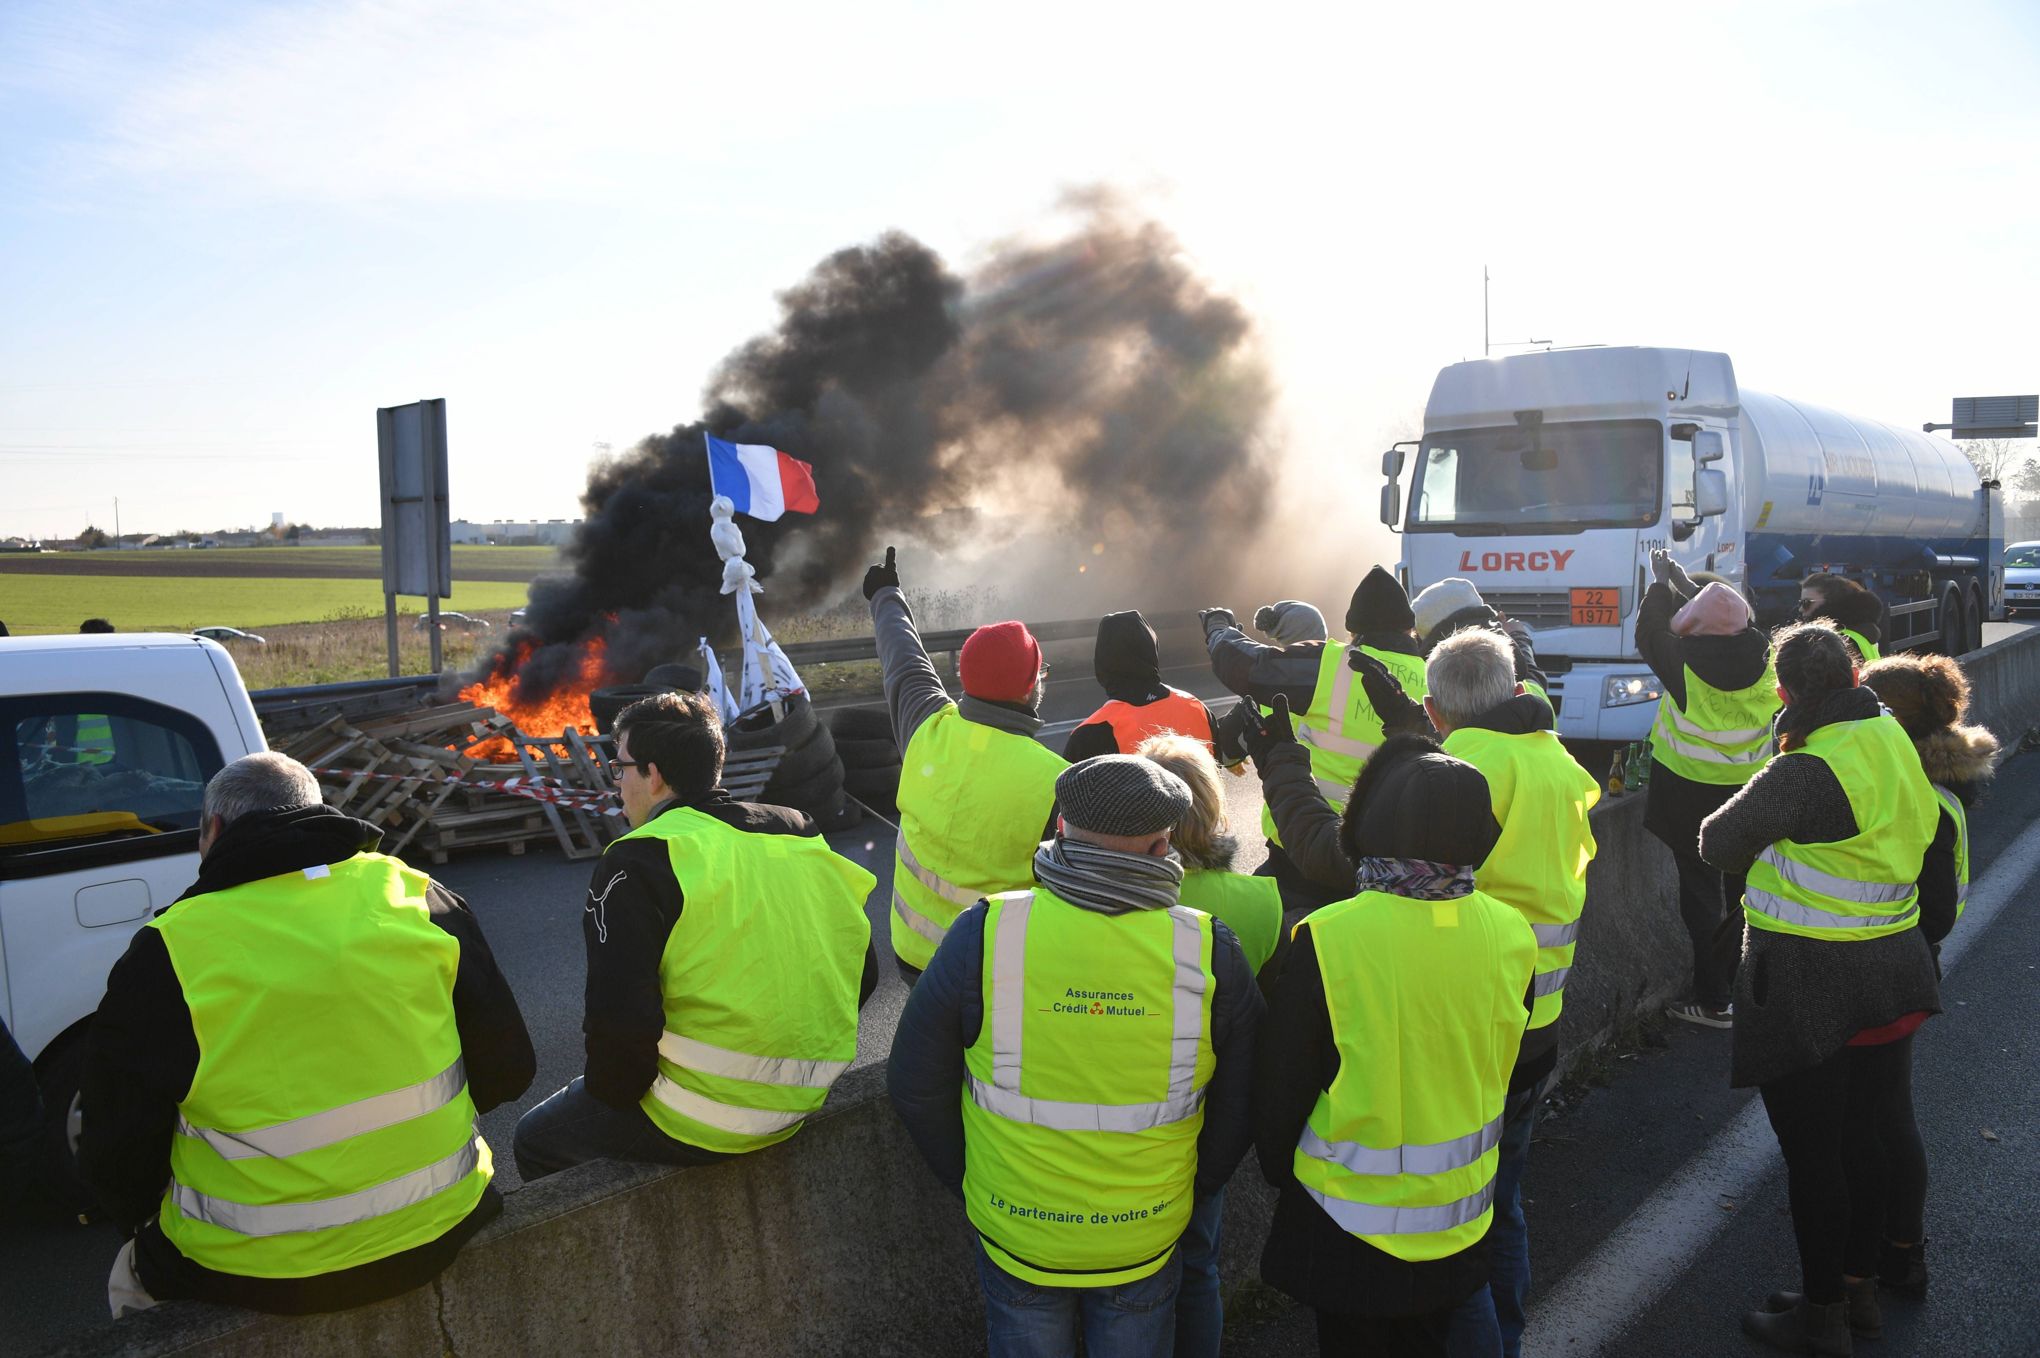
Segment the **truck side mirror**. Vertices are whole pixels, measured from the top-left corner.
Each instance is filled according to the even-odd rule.
[[[1727,511],[1728,492],[1726,475],[1721,470],[1703,469],[1696,472],[1695,485],[1695,514],[1701,519],[1724,515]]]
[[[1400,505],[1401,497],[1399,484],[1392,479],[1381,489],[1379,507],[1380,520],[1383,524],[1392,528],[1397,526],[1400,515]]]
[[[1401,446],[1393,447],[1382,455],[1381,464],[1382,475],[1392,482],[1398,477],[1405,464],[1405,454]]]
[[[1694,456],[1696,464],[1704,465],[1719,461],[1725,456],[1725,442],[1720,431],[1712,430],[1698,431],[1694,438]]]

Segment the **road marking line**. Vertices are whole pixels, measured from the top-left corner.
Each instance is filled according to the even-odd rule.
[[[1775,1140],[1760,1098],[1754,1098],[1701,1152],[1690,1159],[1554,1289],[1533,1306],[1522,1349],[1527,1358],[1580,1358],[1605,1351],[1678,1279],[1686,1263],[1708,1248],[1732,1219],[1717,1207],[1722,1196],[1741,1202],[1780,1161]],[[1994,859],[1987,874],[1973,886],[1963,917],[1943,943],[1940,958],[1944,979],[2040,867],[2040,822],[2034,823]]]

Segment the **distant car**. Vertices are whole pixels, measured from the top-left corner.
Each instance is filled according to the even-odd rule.
[[[266,645],[265,637],[236,628],[221,626],[210,626],[194,629],[193,635],[225,644],[245,643],[259,646]]]
[[[489,630],[492,625],[488,620],[456,611],[443,611],[438,616],[441,630],[459,630],[471,632]],[[429,628],[431,621],[430,615],[422,615],[418,618],[417,626],[421,631]]]
[[[2008,616],[2023,609],[2040,609],[2040,541],[2026,541],[2007,545],[2004,556],[2004,597]]]
[[[513,626],[522,625],[525,620],[527,608],[521,607],[511,611],[509,615],[509,623]]]

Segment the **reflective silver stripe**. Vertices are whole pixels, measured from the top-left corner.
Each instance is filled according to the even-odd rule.
[[[1405,1174],[1435,1175],[1473,1165],[1488,1151],[1498,1146],[1504,1119],[1499,1117],[1472,1133],[1442,1142],[1375,1148],[1348,1141],[1328,1142],[1306,1124],[1297,1148],[1308,1157],[1340,1166],[1356,1174],[1382,1177]]]
[[[1969,884],[1965,881],[1958,884],[1957,893],[1957,900],[1958,906],[1966,904],[1966,900],[1969,893]]]
[[[994,942],[993,992],[990,1019],[992,1030],[992,1074],[994,1086],[1017,1094],[1020,1089],[1025,1008],[1025,942],[1033,898],[1031,892],[999,902],[1000,915]]]
[[[1200,1109],[1206,1092],[1196,1082],[1198,1056],[1203,1038],[1203,1001],[1207,982],[1203,966],[1201,913],[1183,906],[1169,907],[1173,967],[1168,1097],[1157,1103],[1095,1104],[1031,1098],[1020,1093],[1023,1072],[1022,1043],[1026,1011],[1026,937],[1033,897],[1031,892],[1001,897],[1001,915],[995,937],[991,1001],[992,1081],[971,1078],[973,1099],[983,1110],[1008,1120],[1057,1130],[1139,1132],[1183,1120]]]
[[[1705,746],[1693,745],[1680,740],[1668,732],[1660,730],[1659,734],[1662,744],[1687,757],[1703,762],[1732,765],[1743,765],[1761,763],[1769,758],[1769,751],[1762,746],[1746,751],[1731,753]]]
[[[907,903],[896,887],[892,902],[895,915],[914,932],[919,934],[938,946],[946,934],[946,929],[925,917]]]
[[[223,1159],[285,1158],[313,1151],[353,1137],[424,1116],[454,1101],[465,1087],[464,1066],[458,1058],[441,1073],[423,1082],[326,1110],[262,1128],[233,1132],[195,1126],[180,1114],[177,1130],[182,1135],[202,1139]]]
[[[1787,882],[1804,890],[1860,904],[1887,904],[1905,900],[1916,891],[1916,883],[1896,883],[1864,882],[1832,875],[1793,860],[1778,852],[1774,843],[1759,854],[1759,861],[1768,864]]]
[[[1320,777],[1313,777],[1317,788],[1334,810],[1343,811],[1344,806],[1351,793],[1351,786],[1334,780]]]
[[[973,1077],[970,1083],[974,1100],[984,1110],[1007,1120],[1062,1131],[1140,1132],[1181,1121],[1196,1113],[1204,1101],[1206,1090],[1200,1087],[1181,1098],[1155,1103],[1129,1104],[1091,1104],[1030,1098],[1010,1090],[999,1089]]]
[[[1933,789],[1952,818],[1957,830],[1957,841],[1955,846],[1956,868],[1958,876],[1957,899],[1958,912],[1966,903],[1969,888],[1967,830],[1965,810],[1959,798],[1949,790],[1938,785],[1933,785]]]
[[[1349,737],[1344,734],[1344,721],[1350,705],[1350,696],[1354,675],[1343,654],[1334,664],[1335,673],[1327,706],[1326,724],[1321,728],[1306,716],[1296,724],[1299,742],[1328,752],[1365,761],[1378,746]]]
[[[768,1084],[826,1089],[849,1068],[851,1061],[763,1057],[717,1047],[667,1030],[662,1034],[659,1044],[659,1055],[674,1065],[707,1074]]]
[[[983,897],[983,893],[977,892],[952,884],[923,866],[913,852],[903,833],[897,839],[897,853],[900,863],[906,867],[912,877],[936,895],[960,908],[967,908]]]
[[[1192,1096],[1196,1088],[1197,1059],[1203,1032],[1203,1005],[1204,977],[1199,916],[1194,910],[1179,905],[1168,908],[1172,923],[1172,951],[1175,971],[1172,989],[1172,1029],[1170,1074],[1167,1103],[1175,1105]]]
[[[1572,968],[1568,966],[1536,974],[1533,979],[1532,988],[1533,998],[1547,997],[1562,990]]]
[[[478,1167],[481,1143],[478,1132],[454,1154],[401,1177],[355,1193],[316,1201],[272,1204],[247,1204],[206,1195],[173,1180],[170,1191],[173,1202],[183,1216],[246,1236],[257,1237],[332,1229],[384,1216],[421,1202],[459,1183]]]
[[[762,1110],[722,1103],[685,1088],[661,1073],[655,1080],[650,1091],[654,1098],[672,1110],[710,1127],[741,1135],[767,1135],[800,1124],[809,1114],[805,1111]]]
[[[1546,924],[1533,924],[1532,926],[1539,948],[1563,947],[1576,941],[1580,926],[1579,921],[1575,921],[1565,925]]]
[[[1672,723],[1687,734],[1719,744],[1739,744],[1761,739],[1769,735],[1769,726],[1731,730],[1713,730],[1691,720],[1674,704],[1667,701],[1663,707]]]
[[[1749,884],[1745,894],[1746,903],[1759,913],[1779,921],[1814,928],[1849,929],[1867,929],[1902,923],[1913,919],[1918,913],[1916,902],[1898,915],[1858,916],[1840,914],[1802,905]]]
[[[1449,1203],[1428,1207],[1394,1207],[1354,1202],[1305,1187],[1306,1191],[1343,1230],[1356,1235],[1409,1235],[1434,1233],[1452,1229],[1477,1220],[1491,1208],[1495,1192],[1493,1178],[1476,1193]]]

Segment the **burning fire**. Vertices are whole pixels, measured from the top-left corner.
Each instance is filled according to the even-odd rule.
[[[589,704],[589,694],[603,682],[604,641],[599,637],[590,640],[583,649],[576,678],[539,702],[520,702],[514,695],[517,671],[531,651],[531,642],[523,643],[507,672],[491,675],[458,691],[462,701],[490,708],[511,720],[524,734],[541,737],[558,735],[572,727],[591,737],[597,729]],[[501,736],[480,742],[463,752],[472,758],[492,762],[513,762],[518,758],[511,742]]]

